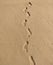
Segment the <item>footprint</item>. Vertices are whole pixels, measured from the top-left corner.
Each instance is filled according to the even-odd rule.
[[[32,6],[32,4],[33,3],[29,2],[29,6]]]
[[[34,56],[29,56],[30,65],[36,65],[36,63],[33,57]]]
[[[25,22],[27,22],[27,19],[25,19]]]
[[[27,40],[26,42],[28,46],[29,42],[29,41]]]
[[[31,16],[30,12],[27,12],[29,16]]]
[[[30,34],[31,36],[32,34],[32,32],[30,28],[28,26],[28,31]]]
[[[28,47],[29,41],[26,41],[23,47],[23,50],[25,50],[25,52],[28,52]]]
[[[26,14],[27,17],[30,17],[31,15],[29,11],[27,11]]]
[[[25,19],[22,23],[22,25],[26,27],[27,23],[27,19]]]
[[[26,7],[22,10],[26,13],[28,9],[28,7]]]
[[[28,34],[28,38],[30,38],[32,34],[32,32],[30,28],[28,27],[26,30]]]

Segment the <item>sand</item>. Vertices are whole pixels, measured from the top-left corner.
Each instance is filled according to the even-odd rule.
[[[53,0],[0,0],[0,65],[53,65]]]

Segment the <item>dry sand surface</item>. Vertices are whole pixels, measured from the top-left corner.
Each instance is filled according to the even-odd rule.
[[[0,65],[53,65],[53,0],[0,0]]]

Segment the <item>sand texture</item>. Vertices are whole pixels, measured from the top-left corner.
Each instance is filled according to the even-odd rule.
[[[53,65],[53,0],[0,0],[0,65]]]

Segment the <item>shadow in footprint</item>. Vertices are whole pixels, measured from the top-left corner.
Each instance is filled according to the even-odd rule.
[[[32,4],[33,3],[29,2],[29,6],[32,6]]]
[[[29,56],[30,65],[33,65],[31,64],[36,65],[36,63],[33,57],[34,56]]]

